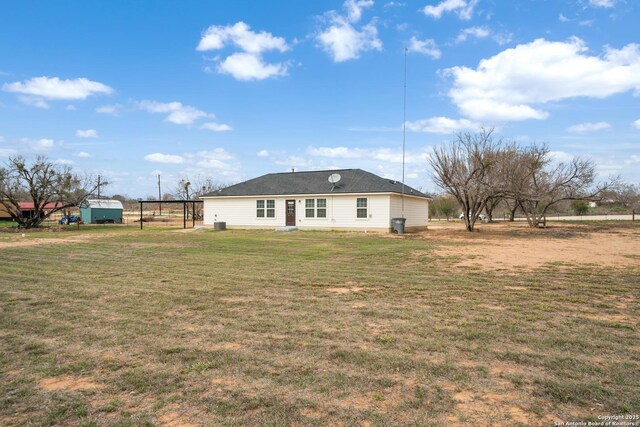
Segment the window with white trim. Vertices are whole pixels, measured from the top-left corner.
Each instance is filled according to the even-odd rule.
[[[326,208],[327,204],[326,199],[305,199],[305,218],[326,218]]]
[[[316,202],[316,217],[319,218],[326,218],[327,210],[326,208],[327,204],[327,200],[325,199],[317,199]]]
[[[368,217],[367,206],[368,202],[367,198],[357,198],[357,218],[366,218]]]
[[[308,218],[314,218],[315,216],[315,199],[306,199],[305,202],[305,217]]]
[[[256,200],[256,214],[257,218],[275,218],[275,200]]]
[[[267,205],[266,214],[267,218],[275,218],[275,200],[266,200],[266,207]]]

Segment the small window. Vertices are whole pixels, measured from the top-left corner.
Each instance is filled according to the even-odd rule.
[[[266,216],[269,218],[275,218],[275,200],[266,200],[266,207],[267,205]]]
[[[357,198],[357,218],[366,218],[368,217],[367,210],[367,198]]]
[[[326,199],[317,199],[316,204],[317,208],[316,215],[319,218],[326,218]]]
[[[313,199],[306,199],[305,202],[305,217],[308,218],[314,218],[315,216],[315,200]]]
[[[257,217],[260,218],[264,218],[265,216],[265,201],[263,200],[258,200],[256,201],[257,213]]]

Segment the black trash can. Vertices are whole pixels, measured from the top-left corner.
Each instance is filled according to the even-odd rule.
[[[217,230],[225,230],[226,228],[226,222],[214,222],[214,229]]]
[[[397,233],[398,234],[404,234],[404,233],[406,218],[392,218],[392,226],[393,232]]]

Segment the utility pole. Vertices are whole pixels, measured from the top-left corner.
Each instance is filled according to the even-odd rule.
[[[408,49],[405,46],[404,53],[404,70],[403,105],[403,127],[402,150],[402,187],[401,204],[402,218],[405,218],[404,211],[404,205],[405,183],[405,158],[406,136],[406,115],[407,81],[407,53]]]
[[[161,200],[162,202],[161,191],[161,177],[159,173],[158,175],[158,181],[157,179],[158,191],[159,209],[159,214],[161,217],[162,213],[162,205]]]
[[[100,199],[100,193],[101,181],[101,177],[102,176],[98,175],[97,180],[97,198]]]

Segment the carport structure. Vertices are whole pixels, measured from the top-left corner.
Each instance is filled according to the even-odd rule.
[[[195,208],[196,204],[201,204],[204,202],[201,200],[174,200],[168,201],[146,200],[139,200],[140,208],[140,229],[143,229],[143,210],[144,204],[153,204],[162,206],[164,204],[183,204],[183,228],[187,229],[187,219],[189,208],[191,209],[192,227],[195,227]]]

